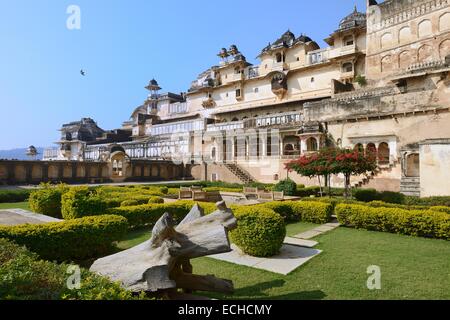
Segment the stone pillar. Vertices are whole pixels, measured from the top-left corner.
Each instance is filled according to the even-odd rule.
[[[25,163],[26,175],[26,181],[27,183],[31,183],[32,181],[32,171],[33,163],[27,163],[26,165]]]
[[[43,182],[47,182],[49,178],[48,177],[48,170],[49,166],[48,162],[44,163],[43,162],[42,169],[42,180]]]

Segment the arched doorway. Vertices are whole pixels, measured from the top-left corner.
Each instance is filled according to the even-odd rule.
[[[378,158],[379,164],[389,164],[390,162],[390,149],[388,144],[384,142],[381,142],[378,148]]]
[[[413,154],[409,154],[406,158],[406,170],[405,175],[408,177],[419,177],[420,175],[420,158],[419,154],[415,153]]]
[[[283,140],[283,155],[287,156],[291,156],[300,155],[300,141],[299,137],[295,136],[286,136]]]
[[[374,143],[369,143],[366,148],[366,153],[367,155],[371,155],[376,156],[377,152],[377,149]]]
[[[360,153],[364,153],[364,146],[360,143],[359,143],[355,145],[354,150],[360,152]]]

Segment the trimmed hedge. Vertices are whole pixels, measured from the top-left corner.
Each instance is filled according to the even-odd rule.
[[[135,206],[139,205],[138,201],[136,200],[124,200],[126,201],[122,201],[120,206],[122,207]]]
[[[450,215],[446,213],[440,212],[420,210],[408,210],[396,208],[373,208],[361,205],[339,204],[336,208],[337,217],[340,223],[345,226],[377,231],[403,234],[408,235],[450,240]]]
[[[444,206],[433,206],[435,207],[430,207],[429,210],[437,212],[442,212],[450,214],[450,207]]]
[[[43,259],[60,261],[81,260],[97,257],[110,252],[112,248],[112,242],[120,240],[126,234],[128,227],[127,220],[119,216],[108,215],[104,216],[88,217],[67,221],[38,225],[0,226],[0,238],[5,238],[13,241],[20,245],[24,245],[33,252],[37,253]]]
[[[270,202],[258,205],[252,206],[253,207],[263,207],[271,209],[282,216],[286,221],[302,221],[316,223],[320,224],[329,222],[333,213],[333,206],[331,203],[327,203],[308,201],[285,201],[281,202]]]
[[[32,211],[38,213],[57,218],[62,218],[61,209],[61,199],[64,192],[67,191],[67,187],[64,184],[59,186],[45,186],[39,189],[33,190],[30,195],[29,200],[29,204]]]
[[[277,254],[281,248],[286,234],[286,227],[283,218],[271,209],[260,207],[242,207],[234,211],[237,219],[238,227],[230,232],[230,240],[237,245],[241,250],[247,254],[258,257],[269,257]]]
[[[82,217],[100,215],[105,213],[108,207],[107,202],[103,200],[101,196],[87,187],[72,187],[69,191],[65,192],[62,197],[62,202],[61,211],[63,218],[68,220],[73,219],[81,218]]]
[[[51,262],[40,260],[37,255],[18,245],[5,239],[0,239],[0,280],[0,299],[11,300],[119,300],[144,299],[144,294],[134,298],[132,293],[122,288],[119,284],[113,283],[108,280],[85,269],[80,269],[81,273],[81,288],[77,289],[69,290],[67,286],[68,277],[71,275],[67,273],[69,265],[64,264],[60,265]]]
[[[177,202],[162,204],[149,204],[136,206],[112,208],[107,210],[107,214],[116,215],[124,217],[128,220],[129,226],[132,228],[137,228],[156,223],[165,212],[171,213],[175,221],[181,221],[189,212],[195,204],[197,202],[191,201],[177,201]],[[216,210],[215,204],[209,203],[198,203],[204,209],[206,214],[211,213]]]
[[[374,189],[357,189],[353,191],[353,196],[359,201],[365,202],[378,201],[382,201],[388,203],[402,204],[405,203],[405,197],[402,193],[386,191],[382,192],[379,192]]]
[[[423,198],[408,196],[405,199],[405,204],[410,205],[434,206],[445,206],[450,207],[450,196],[439,196]]]
[[[155,196],[153,196],[149,198],[147,203],[150,204],[162,204],[164,203],[164,199],[161,197]]]
[[[19,190],[0,190],[0,203],[11,203],[22,202],[27,201],[30,195],[31,191],[32,190],[21,189],[17,189]]]

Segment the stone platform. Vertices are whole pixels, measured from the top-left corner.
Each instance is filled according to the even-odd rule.
[[[58,222],[62,220],[43,215],[34,213],[26,210],[20,209],[6,209],[4,210],[0,210],[0,225],[12,226],[26,224],[43,224],[51,222]]]
[[[266,258],[253,257],[245,254],[235,245],[231,244],[232,252],[209,256],[211,258],[232,263],[264,270],[284,275],[287,275],[314,257],[322,252],[321,250],[297,246],[297,245],[284,244],[277,256]]]

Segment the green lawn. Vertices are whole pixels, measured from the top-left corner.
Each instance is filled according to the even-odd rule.
[[[316,247],[324,251],[322,253],[287,276],[277,274],[207,258],[200,258],[192,261],[196,274],[214,274],[218,277],[233,280],[236,290],[233,296],[205,293],[205,295],[220,299],[390,299],[450,299],[450,242],[446,241],[351,229],[342,227],[315,238],[320,244]],[[367,269],[371,264],[381,267],[381,277],[382,289],[371,291],[367,289],[366,282],[369,276]],[[128,248],[148,239],[150,230],[140,230],[131,232],[119,246],[123,249]],[[314,224],[301,223],[288,226],[291,234],[314,228]]]
[[[289,224],[286,226],[287,236],[294,236],[296,235],[315,228],[319,226],[319,224],[317,224],[306,222],[301,222],[297,223]]]
[[[28,202],[19,202],[17,203],[0,203],[0,210],[3,209],[19,209],[30,210]]]
[[[130,231],[122,241],[118,243],[117,247],[120,249],[125,250],[129,248],[133,247],[149,239],[150,239],[151,235],[152,227],[148,228],[146,228]]]

